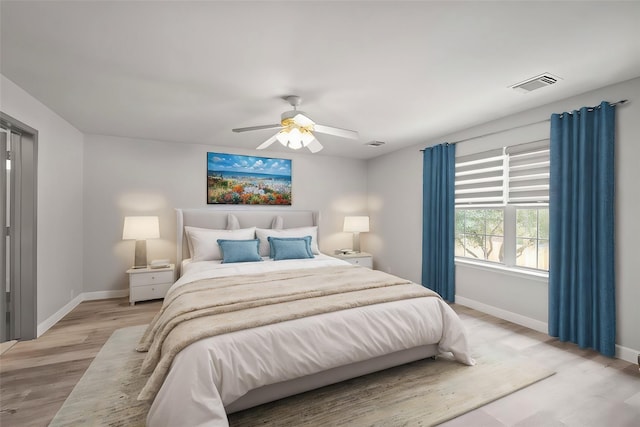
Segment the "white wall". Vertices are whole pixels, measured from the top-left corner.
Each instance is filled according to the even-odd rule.
[[[84,275],[85,291],[112,291],[129,288],[125,272],[133,262],[134,241],[121,241],[124,215],[159,215],[161,239],[147,241],[149,259],[168,258],[175,261],[175,208],[206,208],[206,153],[215,151],[228,153],[292,159],[292,189],[293,205],[281,209],[306,210],[319,210],[321,214],[319,243],[321,250],[329,253],[335,249],[351,246],[351,234],[341,232],[343,217],[348,214],[367,214],[366,161],[290,153],[276,153],[236,150],[208,145],[181,144],[93,135],[86,135],[85,139],[84,158]],[[214,209],[232,209],[238,206],[209,206]],[[255,206],[245,206],[246,209],[261,209]]]
[[[640,78],[637,78],[471,128],[368,161],[369,206],[372,225],[366,241],[366,249],[374,254],[377,268],[420,282],[421,271],[422,153],[418,150],[441,142],[454,141],[548,119],[551,114],[574,110],[583,106],[596,105],[605,100],[612,102],[628,98],[630,103],[617,107],[616,150],[616,219],[617,333],[618,353],[628,360],[634,361],[640,345],[640,312],[637,308],[640,297],[640,288],[637,281],[640,276],[640,264],[637,260],[638,245],[640,245],[640,222],[636,218],[640,208],[640,192],[637,187],[640,180],[640,169],[637,165],[640,154],[638,139],[640,132]],[[512,275],[506,275],[465,265],[456,265],[456,300],[535,327],[547,324],[547,283]],[[543,123],[518,129],[489,138],[484,138],[458,144],[456,148],[457,156],[482,151],[494,146],[502,146],[505,142],[518,143],[549,137],[549,123]]]
[[[52,316],[82,291],[83,250],[82,252],[82,169],[83,135],[78,130],[4,76],[0,76],[1,110],[38,131],[37,206],[37,321],[39,325]]]

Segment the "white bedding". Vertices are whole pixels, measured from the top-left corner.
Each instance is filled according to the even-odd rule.
[[[474,363],[470,356],[466,337],[460,320],[450,307],[439,298],[415,298],[319,315],[207,338],[190,345],[177,355],[167,376],[150,409],[147,420],[148,426],[227,426],[226,407],[252,389],[316,373],[321,371],[422,345],[437,343],[441,352],[452,352],[457,361],[470,365]],[[173,286],[177,287],[189,282],[207,278],[301,268],[313,268],[348,263],[325,255],[320,255],[313,259],[226,264],[215,261],[187,263],[182,276]]]

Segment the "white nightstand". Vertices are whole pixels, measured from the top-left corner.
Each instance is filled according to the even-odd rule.
[[[153,269],[148,267],[136,269],[132,268],[126,271],[129,276],[130,294],[129,299],[132,306],[137,301],[141,301],[155,299],[164,298],[169,288],[175,282],[175,267],[172,263],[169,267]]]
[[[373,262],[372,255],[368,253],[364,252],[357,252],[359,253],[345,254],[336,254],[332,256],[346,261],[352,264],[361,266],[372,269],[373,267]]]

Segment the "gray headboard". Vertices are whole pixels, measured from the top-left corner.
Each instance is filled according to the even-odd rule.
[[[253,226],[260,228],[270,228],[274,217],[279,216],[283,218],[283,228],[289,228],[319,225],[319,211],[270,210],[256,210],[252,209],[240,210],[226,210],[206,208],[199,209],[176,209],[177,241],[177,254],[176,265],[179,270],[183,259],[189,258],[189,252],[184,231],[184,226],[217,229],[226,229],[228,213],[236,216],[241,228],[247,228]]]

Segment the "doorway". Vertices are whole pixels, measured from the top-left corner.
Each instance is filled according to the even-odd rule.
[[[0,235],[5,237],[0,243],[0,342],[31,339],[37,337],[36,282],[36,232],[37,182],[36,178],[37,166],[37,131],[0,111]]]

